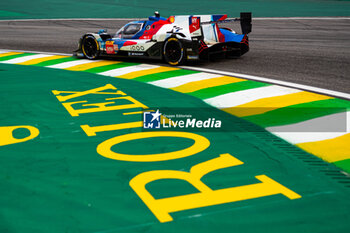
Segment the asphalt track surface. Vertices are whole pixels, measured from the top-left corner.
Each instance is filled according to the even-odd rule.
[[[260,76],[333,90],[343,92],[350,93],[350,19],[346,18],[332,19],[323,18],[323,19],[317,18],[313,19],[263,19],[253,20],[253,31],[250,35],[250,51],[239,59],[218,59],[214,61],[202,61],[198,63],[188,65],[205,68]],[[85,32],[95,32],[102,28],[108,29],[108,33],[113,33],[130,20],[29,20],[22,21],[0,21],[0,49],[8,49],[66,53],[70,53],[76,49],[78,40]],[[147,61],[142,62],[165,65],[157,61]],[[240,31],[238,23],[232,27],[237,31]]]

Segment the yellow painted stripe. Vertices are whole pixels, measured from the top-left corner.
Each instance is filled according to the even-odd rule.
[[[105,66],[114,64],[121,63],[120,61],[98,61],[96,62],[95,62],[84,64],[73,66],[65,69],[65,70],[78,71],[82,71],[97,67]]]
[[[316,94],[308,92],[297,92],[299,93],[288,94],[288,95],[272,97],[256,100],[246,104],[244,104],[230,108],[223,109],[224,111],[236,116],[242,117],[260,114],[280,108],[298,104],[311,102],[321,100],[330,99],[334,98],[328,96]]]
[[[143,112],[142,111],[139,111],[135,112],[126,112],[122,114],[124,115],[130,115],[143,114]]]
[[[198,81],[191,82],[174,88],[171,88],[172,90],[184,93],[188,93],[207,88],[212,87],[229,84],[243,81],[247,81],[244,79],[226,76],[221,76],[223,77],[220,77],[209,79]]]
[[[23,54],[20,52],[8,52],[6,53],[0,54],[0,57],[2,57],[14,55]]]
[[[57,55],[53,55],[53,56],[41,58],[33,59],[25,62],[19,63],[16,64],[25,65],[32,65],[37,64],[41,62],[52,60],[68,57],[68,56]]]
[[[130,73],[119,76],[118,76],[119,78],[130,79],[136,78],[142,76],[158,73],[170,71],[179,70],[179,68],[167,67],[159,67],[151,69],[150,69],[138,71],[130,72]]]
[[[350,159],[350,133],[349,133],[342,136],[335,138],[321,141],[304,143],[296,144],[296,145],[306,151],[319,157],[328,162],[335,162],[347,159]]]

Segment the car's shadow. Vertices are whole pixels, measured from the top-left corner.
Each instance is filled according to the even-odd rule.
[[[177,66],[172,66],[168,64],[164,61],[156,59],[152,59],[133,57],[118,57],[102,56],[98,58],[101,60],[119,61],[131,63],[142,63],[154,65],[165,66],[171,67],[175,67]],[[211,57],[206,59],[194,60],[190,60],[186,61],[181,65],[186,66],[197,66],[199,67],[204,66],[209,63],[219,63],[228,59],[238,59],[236,58],[227,58],[220,56],[213,56]],[[85,58],[80,58],[83,59],[87,59]]]

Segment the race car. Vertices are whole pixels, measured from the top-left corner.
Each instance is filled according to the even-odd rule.
[[[162,59],[171,65],[179,65],[183,63],[187,60],[197,60],[210,57],[211,55],[221,53],[229,57],[238,57],[249,51],[248,33],[250,33],[252,28],[251,19],[251,13],[241,13],[240,18],[236,18],[228,20],[226,15],[187,15],[171,16],[168,18],[161,17],[157,11],[154,16],[150,16],[147,20],[129,22],[114,34],[108,34],[106,30],[101,30],[97,33],[87,33],[80,38],[79,43],[79,47],[75,54],[76,56],[91,59],[96,59],[102,56],[125,57],[138,57],[145,58]],[[230,28],[223,27],[219,27],[219,23],[235,22],[233,21],[240,21],[242,34],[238,34]]]

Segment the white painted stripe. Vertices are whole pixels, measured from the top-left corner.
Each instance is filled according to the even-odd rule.
[[[270,132],[277,136],[293,144],[321,141],[324,140],[331,139],[345,135],[347,133],[335,132]]]
[[[199,71],[215,73],[224,75],[228,76],[232,76],[244,78],[246,79],[258,81],[285,86],[299,89],[313,92],[341,98],[350,99],[350,94],[331,90],[300,84],[289,82],[272,79],[256,76],[243,74],[224,71],[194,67],[183,66],[179,68],[181,68]]]
[[[161,87],[166,88],[172,88],[185,84],[196,81],[204,80],[213,78],[222,77],[222,75],[213,74],[209,73],[197,73],[195,74],[191,74],[180,76],[174,77],[156,81],[150,82],[148,83],[150,84]]]
[[[34,59],[47,57],[51,57],[53,55],[41,54],[35,54],[37,55],[32,55],[16,58],[4,61],[3,61],[0,63],[13,64],[20,63],[28,61]]]
[[[206,99],[204,101],[209,104],[216,107],[221,108],[226,108],[233,107],[254,101],[255,100],[266,98],[270,97],[281,96],[294,93],[301,92],[300,90],[284,87],[273,85],[274,86],[269,86],[256,88],[245,90],[233,92]]]
[[[94,60],[82,59],[80,60],[65,62],[49,66],[45,66],[49,68],[54,68],[63,69],[71,67],[78,65],[86,64],[96,62],[100,60]]]
[[[5,50],[0,50],[1,51],[6,53],[7,52],[15,52],[30,53],[46,54],[53,55],[57,55],[72,56],[72,54],[60,53],[49,52],[37,51],[20,50],[13,50],[7,49]],[[0,21],[1,23],[1,19]]]
[[[156,65],[141,64],[139,65],[131,66],[115,69],[111,69],[113,70],[106,71],[99,73],[98,74],[102,75],[115,77],[130,73],[132,72],[146,70],[161,67]]]
[[[321,141],[324,140],[331,139],[350,133],[350,111],[343,113],[339,113],[325,116],[313,119],[298,123],[284,126],[271,127],[265,128],[269,131],[277,136],[282,138],[287,141],[293,144]],[[318,126],[323,127],[324,126],[320,124],[328,124],[332,125],[337,124],[346,124],[344,132],[341,131],[337,132],[306,132],[306,128],[313,128]],[[337,122],[340,118],[345,116],[347,118],[341,122]],[[303,132],[296,132],[296,129],[301,129],[301,127],[305,127],[304,128]]]

